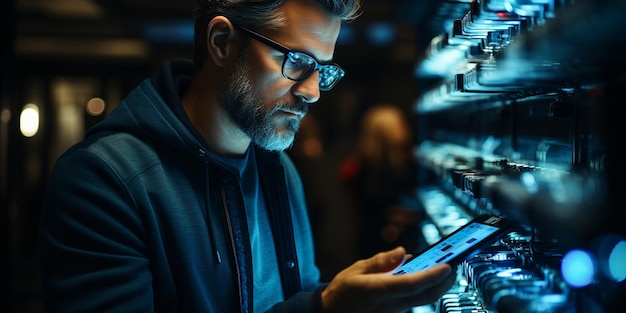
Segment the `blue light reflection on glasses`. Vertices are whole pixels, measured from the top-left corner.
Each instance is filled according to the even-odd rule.
[[[319,88],[323,91],[330,91],[345,74],[344,70],[336,64],[322,64],[313,57],[306,53],[291,49],[269,38],[244,27],[236,26],[239,29],[252,38],[276,50],[285,54],[282,67],[282,73],[284,77],[294,81],[301,81],[309,77],[314,71],[319,70]]]

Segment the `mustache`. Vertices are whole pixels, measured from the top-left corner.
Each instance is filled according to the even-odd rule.
[[[275,112],[278,111],[284,111],[293,112],[299,114],[303,116],[308,112],[309,108],[309,104],[302,100],[297,100],[292,104],[285,102],[281,102],[276,105],[273,111]]]

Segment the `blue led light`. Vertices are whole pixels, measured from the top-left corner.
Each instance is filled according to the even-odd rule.
[[[574,287],[585,287],[593,282],[595,272],[593,256],[588,252],[580,250],[571,250],[563,258],[561,265],[561,269],[562,275],[568,284]]]
[[[595,237],[592,243],[592,250],[597,259],[598,271],[601,275],[617,282],[621,282],[626,280],[626,240],[622,235],[611,233],[607,233]]]
[[[622,240],[616,244],[609,257],[609,272],[613,279],[619,282],[626,280],[626,241]]]
[[[526,187],[527,191],[532,194],[536,193],[539,191],[539,187],[537,182],[535,178],[531,173],[525,172],[520,176],[522,184]]]

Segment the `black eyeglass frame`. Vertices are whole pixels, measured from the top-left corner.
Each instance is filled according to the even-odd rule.
[[[320,79],[319,86],[320,90],[325,91],[331,90],[345,75],[345,71],[337,63],[323,63],[307,53],[300,51],[291,49],[263,35],[242,26],[234,26],[241,30],[246,34],[256,40],[284,54],[283,65],[282,63],[281,72],[284,77],[293,81],[300,81],[304,80],[317,70],[329,68],[337,72],[337,78],[332,83],[327,86],[323,86]],[[285,74],[285,68],[288,58],[297,54],[304,55],[312,59],[315,63],[315,67],[311,68],[300,78],[292,78]]]

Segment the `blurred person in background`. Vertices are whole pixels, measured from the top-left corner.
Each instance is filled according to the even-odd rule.
[[[380,251],[387,250],[397,246],[402,246],[408,251],[415,251],[421,245],[418,224],[419,215],[414,195],[417,182],[417,166],[413,152],[414,145],[411,126],[402,109],[394,104],[382,103],[368,108],[362,116],[355,151],[340,165],[340,177],[349,195],[352,211],[357,230],[357,244],[360,258],[369,257]]]
[[[359,12],[359,0],[308,0],[260,1],[196,0],[195,60],[167,61],[155,77],[145,80],[125,98],[105,120],[90,129],[83,140],[69,149],[57,160],[45,194],[39,241],[43,296],[46,312],[327,312],[404,312],[417,305],[433,302],[455,282],[450,265],[440,265],[421,272],[399,276],[388,274],[406,260],[406,251],[400,247],[351,264],[327,282],[320,281],[303,187],[298,173],[287,152],[309,107],[342,78],[344,71],[331,62],[342,22],[354,19]]]

